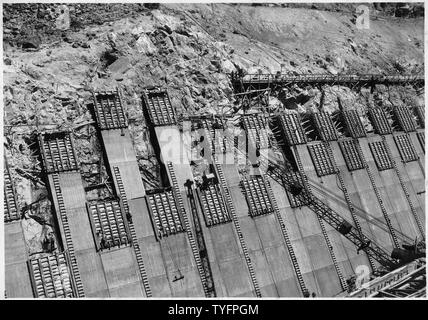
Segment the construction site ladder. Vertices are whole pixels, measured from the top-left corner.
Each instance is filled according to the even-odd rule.
[[[322,233],[324,238],[329,252],[331,257],[337,274],[343,291],[348,291],[348,286],[346,280],[343,275],[342,271],[339,266],[332,244],[328,235],[323,221],[320,216],[316,214],[317,219],[321,228]],[[308,191],[312,193],[307,177],[304,171],[302,163],[299,155],[297,151],[297,147],[295,145],[293,148],[298,169],[303,179],[304,184]]]
[[[140,275],[147,298],[148,297],[152,297],[152,293],[148,279],[147,273],[145,267],[141,251],[138,241],[134,226],[132,221],[132,217],[130,212],[125,190],[123,184],[122,178],[121,177],[119,168],[117,166],[113,166],[113,171],[115,179],[116,180],[119,193],[128,222],[129,229],[131,237],[132,244],[136,257]]]
[[[172,162],[168,162],[167,167],[170,175],[173,194],[178,203],[178,207],[180,212],[181,212],[181,216],[183,220],[185,230],[187,234],[188,238],[200,277],[205,296],[209,297],[210,293],[207,289],[206,282],[207,281],[203,265],[196,242],[194,238],[190,224],[185,209],[181,195],[177,180],[174,170]]]
[[[424,232],[422,224],[418,216],[415,208],[410,198],[410,195],[404,183],[403,178],[397,166],[387,142],[385,136],[381,136],[382,140],[384,144],[389,157],[390,158],[393,165],[395,171],[397,175],[401,186],[412,213],[414,219],[416,223],[421,236],[424,241],[425,239],[425,232]]]
[[[61,189],[59,179],[59,175],[55,173],[51,175],[58,204],[59,211],[59,215],[62,223],[65,239],[65,241],[70,259],[72,275],[76,289],[78,297],[85,297],[84,289],[81,278],[76,258],[69,225],[68,222],[67,214]]]
[[[234,224],[235,229],[238,235],[238,237],[250,275],[255,292],[257,297],[262,297],[260,289],[251,260],[241,229],[233,204],[227,185],[221,166],[217,161],[217,160],[213,154],[214,162],[217,171],[220,184],[220,186],[225,196],[226,200],[226,205],[231,216]]]

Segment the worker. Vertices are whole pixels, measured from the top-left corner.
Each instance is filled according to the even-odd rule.
[[[50,234],[49,232],[48,243],[48,248],[49,252],[53,252],[55,249],[55,241],[52,231]]]
[[[132,216],[129,211],[126,213],[126,217],[128,221],[128,222],[132,223]]]
[[[100,245],[101,249],[105,249],[106,247],[106,240],[102,232],[98,232],[98,235],[100,239]]]

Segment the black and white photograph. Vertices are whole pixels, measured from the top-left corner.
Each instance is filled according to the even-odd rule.
[[[424,47],[425,7],[424,2],[196,2],[86,2],[2,2],[2,82],[4,223],[1,227],[0,292],[1,300],[121,300],[165,300],[164,316],[262,315],[262,300],[399,300],[426,300],[425,133]],[[192,299],[210,303],[208,307],[191,306]]]

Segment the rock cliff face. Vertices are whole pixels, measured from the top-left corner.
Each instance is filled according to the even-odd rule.
[[[106,177],[105,167],[100,156],[100,146],[94,133],[95,129],[89,108],[92,90],[120,89],[127,112],[143,179],[149,187],[156,186],[158,166],[150,146],[141,106],[141,95],[144,89],[153,86],[167,87],[173,104],[179,115],[206,113],[219,114],[226,107],[237,103],[227,74],[238,69],[248,72],[331,73],[412,73],[423,72],[423,19],[417,17],[420,11],[417,4],[413,4],[409,14],[399,13],[395,8],[370,6],[370,29],[358,29],[355,24],[357,5],[266,5],[262,6],[211,4],[73,4],[60,6],[53,4],[4,4],[4,112],[6,151],[14,180],[20,190],[19,202],[21,207],[36,200],[42,188],[16,172],[14,168],[21,168],[39,180],[41,170],[35,140],[36,129],[73,129],[75,136],[77,150],[86,184],[94,184]],[[419,96],[413,88],[391,87],[377,87],[374,94],[337,86],[319,88],[293,88],[270,98],[269,104],[278,108],[304,112],[318,108],[322,91],[325,92],[324,107],[328,112],[337,109],[338,95],[345,108],[365,108],[370,104],[397,104],[414,105],[423,104],[423,96]],[[42,210],[33,210],[34,214],[26,213],[27,220],[39,216],[39,224],[49,224],[49,211],[44,204]],[[27,223],[29,247],[38,249],[34,244],[34,231],[31,223]],[[39,235],[47,230],[40,227],[36,230]],[[401,15],[409,18],[396,18]]]

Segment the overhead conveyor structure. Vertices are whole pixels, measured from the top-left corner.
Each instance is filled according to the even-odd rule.
[[[333,75],[329,74],[302,74],[298,75],[282,74],[252,74],[240,75],[237,73],[232,73],[230,76],[232,83],[236,92],[243,92],[246,90],[253,90],[276,87],[284,87],[297,84],[298,85],[320,85],[324,84],[329,85],[347,85],[372,87],[377,84],[390,85],[403,85],[410,84],[418,87],[424,85],[424,77],[419,75],[392,75],[370,74],[360,74],[356,75],[348,74]]]

